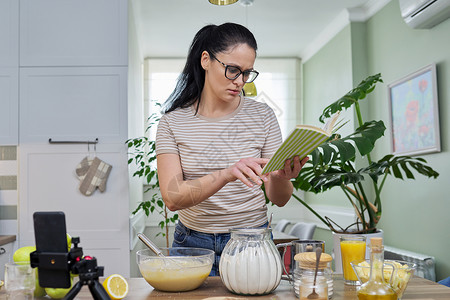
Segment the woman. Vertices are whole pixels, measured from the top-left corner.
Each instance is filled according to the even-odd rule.
[[[226,23],[219,26],[209,25],[202,28],[196,35],[192,43],[184,69],[178,80],[176,88],[165,104],[165,113],[162,117],[158,126],[156,142],[157,166],[161,193],[166,206],[172,211],[178,211],[180,219],[175,229],[173,247],[199,247],[213,249],[217,255],[210,276],[219,275],[218,268],[221,253],[230,236],[229,229],[239,227],[259,227],[267,225],[267,209],[261,185],[264,184],[267,197],[278,206],[284,206],[290,198],[294,188],[289,179],[296,178],[306,159],[300,162],[298,157],[294,158],[293,168],[288,160],[284,169],[267,174],[261,175],[262,169],[281,143],[281,134],[274,112],[265,104],[243,97],[243,87],[246,82],[252,82],[259,74],[253,67],[256,56],[257,44],[252,33],[242,25]]]

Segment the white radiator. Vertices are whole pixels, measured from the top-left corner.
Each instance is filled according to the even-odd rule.
[[[385,259],[402,260],[409,262],[416,263],[417,267],[414,275],[427,279],[434,281],[436,281],[435,266],[435,258],[431,256],[422,254],[416,253],[409,251],[388,246],[384,246],[384,255]]]

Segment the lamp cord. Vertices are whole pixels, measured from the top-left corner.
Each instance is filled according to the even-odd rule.
[[[245,18],[246,26],[248,29],[248,5],[246,5],[245,8]]]

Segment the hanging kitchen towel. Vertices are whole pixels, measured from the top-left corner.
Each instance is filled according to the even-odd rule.
[[[76,172],[80,179],[81,183],[79,188],[80,192],[89,197],[95,190],[97,186],[102,193],[106,190],[106,182],[110,173],[112,166],[108,164],[96,157],[91,160],[87,157],[81,161],[77,168]],[[89,167],[87,168],[87,164]]]

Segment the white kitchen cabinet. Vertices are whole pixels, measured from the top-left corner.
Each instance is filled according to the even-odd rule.
[[[79,236],[85,254],[97,257],[99,265],[105,266],[105,274],[119,273],[125,276],[129,275],[129,233],[128,220],[129,212],[126,145],[122,144],[97,144],[95,154],[91,145],[89,154],[87,145],[45,145],[23,144],[20,149],[19,190],[20,197],[19,208],[20,247],[34,244],[33,212],[38,211],[64,211],[66,218],[67,232],[73,236]],[[94,155],[113,166],[107,181],[106,191],[102,193],[97,189],[91,196],[85,196],[78,190],[80,181],[75,172],[78,163],[88,155]]]
[[[120,65],[124,66],[128,64],[127,15],[127,0],[75,0],[70,1],[52,0],[20,0],[20,66],[103,66]]]
[[[0,0],[0,67],[18,67],[19,45],[18,41],[19,37],[19,1],[15,0]]]
[[[18,247],[34,245],[33,212],[38,211],[63,211],[66,216],[67,231],[74,236],[79,236],[85,254],[97,257],[99,266],[105,266],[105,276],[116,272],[127,277],[130,269],[129,250],[129,206],[127,152],[125,142],[127,138],[127,95],[128,49],[127,0],[12,0],[20,3],[19,10],[19,146],[18,150],[19,170],[18,180],[19,184],[18,219],[19,224]],[[105,193],[96,190],[91,196],[85,196],[78,190],[79,182],[75,172],[78,163],[87,155],[95,155],[112,166]],[[90,145],[90,154],[86,144],[49,144],[49,138],[53,141],[93,141],[98,138],[96,146]]]
[[[39,68],[21,68],[20,77],[20,143],[48,143],[49,138],[56,141],[61,140],[94,140],[98,138],[100,143],[124,143],[127,137],[127,67],[55,67],[47,68],[41,67]]]
[[[18,67],[6,67],[4,68],[0,67],[0,145],[17,145],[18,143],[18,103],[19,96],[18,95]]]
[[[17,145],[18,141],[18,70],[19,45],[18,43],[19,35],[19,4],[17,0],[0,0],[0,145]]]

